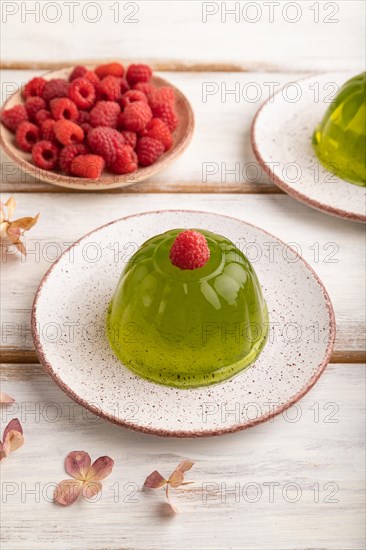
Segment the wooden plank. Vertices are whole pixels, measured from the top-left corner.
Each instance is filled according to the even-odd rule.
[[[179,60],[158,61],[145,59],[144,63],[148,62],[154,71],[165,72],[261,72],[265,71],[272,72],[283,72],[284,69],[274,64],[263,63],[249,63],[245,66],[239,63],[221,62],[186,62]],[[71,65],[96,65],[115,61],[115,58],[106,58],[102,59],[98,58],[93,59],[89,59],[46,61],[18,60],[20,61],[0,61],[0,69],[16,71],[19,70],[40,70],[45,71],[62,69]],[[122,59],[121,62],[126,66],[137,61],[135,59]],[[299,70],[295,72],[304,72]],[[308,73],[308,70],[303,71]]]
[[[365,363],[366,359],[366,351],[345,351],[347,352],[339,351],[334,351],[331,358],[331,362],[335,364],[340,363],[348,364],[357,363]]]
[[[4,363],[15,364],[27,364],[34,363],[38,362],[38,358],[35,350],[21,350],[14,348],[4,346],[0,348],[0,362]]]
[[[146,194],[155,193],[159,194],[172,193],[180,194],[189,193],[198,194],[202,193],[211,194],[215,193],[236,194],[284,194],[284,192],[274,184],[242,182],[237,184],[233,183],[220,184],[219,182],[213,183],[199,181],[185,182],[173,181],[175,182],[153,183],[150,180],[118,189],[107,190],[102,192],[108,194],[120,195],[127,194]],[[32,182],[20,183],[13,182],[9,183],[3,183],[1,186],[1,192],[10,194],[19,193],[64,193],[66,192],[71,194],[80,193],[78,190],[67,190],[63,188],[42,182]],[[100,194],[100,191],[88,191],[88,193],[95,194]]]
[[[246,2],[173,2],[155,1],[117,2],[106,0],[95,4],[84,1],[70,5],[66,2],[45,4],[41,2],[7,3],[3,11],[2,28],[2,58],[7,65],[40,67],[60,63],[60,52],[65,52],[65,29],[70,29],[67,33],[67,62],[75,63],[81,60],[105,60],[133,55],[134,60],[154,63],[157,67],[184,70],[191,65],[196,71],[198,67],[223,68],[246,70],[280,70],[303,71],[342,69],[361,71],[364,65],[364,32],[365,4],[356,0],[308,2]]]
[[[305,548],[316,550],[364,549],[364,490],[365,370],[363,365],[330,365],[312,390],[296,405],[271,421],[241,433],[201,440],[164,439],[131,432],[95,417],[71,401],[37,365],[2,365],[1,370],[4,391],[15,397],[17,402],[1,410],[3,423],[17,416],[22,421],[26,443],[2,463],[2,550],[65,549],[74,550],[129,549],[176,550],[206,548],[222,548],[263,550]],[[92,458],[108,454],[116,461],[112,474],[103,481],[103,491],[95,503],[81,501],[68,508],[61,508],[51,502],[55,484],[68,476],[64,471],[63,461],[68,452],[76,449],[88,451]],[[191,458],[196,464],[186,477],[195,483],[172,491],[172,499],[181,512],[178,517],[167,517],[163,489],[148,493],[140,492],[144,479],[155,467],[167,477],[182,458]]]
[[[39,223],[27,236],[28,257],[24,262],[12,255],[8,257],[1,270],[2,298],[2,345],[10,354],[20,350],[33,351],[33,345],[30,333],[30,311],[36,289],[41,279],[56,257],[71,243],[96,227],[117,218],[144,211],[181,208],[217,212],[242,219],[259,226],[296,247],[315,270],[323,281],[333,302],[338,329],[335,352],[362,352],[365,348],[364,290],[365,286],[364,263],[364,229],[362,225],[335,218],[309,208],[295,201],[286,195],[211,195],[209,202],[206,195],[179,194],[179,202],[175,194],[132,194],[121,195],[117,201],[115,195],[99,194],[97,199],[93,194],[16,194],[18,216],[41,214]]]

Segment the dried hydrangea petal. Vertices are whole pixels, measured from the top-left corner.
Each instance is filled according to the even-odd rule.
[[[82,481],[77,480],[73,479],[69,479],[60,482],[57,486],[54,493],[54,500],[58,503],[64,506],[70,505],[78,499],[82,491],[83,485]]]
[[[65,468],[67,472],[74,478],[82,481],[87,479],[88,474],[91,464],[91,459],[88,453],[81,451],[73,451],[66,456],[65,463]]]
[[[0,450],[0,460],[8,456],[17,449],[22,446],[24,442],[23,431],[20,423],[18,419],[14,419],[9,422],[4,431],[3,440]]]
[[[37,223],[39,217],[38,213],[37,216],[33,217],[26,217],[20,218],[12,222],[11,223],[11,228],[14,229],[21,229],[25,231],[26,231],[30,229]]]
[[[154,471],[147,477],[144,484],[144,488],[151,488],[155,489],[156,488],[160,488],[167,484],[167,480],[157,471]]]
[[[0,403],[3,404],[7,404],[12,403],[16,400],[7,394],[3,392],[0,392]]]
[[[182,483],[184,479],[184,473],[189,470],[191,469],[194,464],[192,461],[188,460],[183,460],[178,466],[171,475],[169,479],[169,484],[173,487],[177,487],[182,484]]]
[[[89,500],[87,499],[91,499],[102,490],[102,484],[98,481],[88,481],[84,482],[82,490],[83,498]]]
[[[111,458],[107,456],[103,456],[98,458],[92,465],[89,470],[87,477],[88,481],[100,481],[106,478],[111,472],[114,466],[114,462]]]
[[[0,214],[1,212],[0,233],[0,238],[6,242],[7,240],[14,244],[15,247],[24,255],[26,255],[26,249],[21,240],[21,238],[24,232],[29,230],[38,222],[39,214],[34,217],[29,216],[20,218],[18,220],[10,221],[15,211],[16,203],[13,197],[10,197],[5,204],[1,203]],[[5,213],[5,209],[7,209],[7,214]]]
[[[16,207],[16,202],[13,196],[11,196],[7,201],[5,204],[7,208],[8,216],[9,220],[13,215]]]

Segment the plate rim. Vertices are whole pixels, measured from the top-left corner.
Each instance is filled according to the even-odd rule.
[[[164,209],[136,213],[113,220],[90,231],[71,244],[48,269],[42,279],[37,289],[31,309],[31,330],[36,353],[42,366],[55,383],[74,401],[97,416],[112,423],[134,431],[164,437],[187,438],[199,438],[217,436],[241,431],[262,423],[280,414],[301,399],[316,383],[329,363],[334,346],[336,335],[336,323],[334,309],[329,295],[320,278],[310,265],[300,254],[281,239],[256,225],[235,217],[214,212],[186,209]],[[111,414],[104,412],[81,397],[68,386],[53,369],[51,364],[46,357],[37,329],[37,306],[40,299],[42,290],[55,267],[67,253],[79,244],[84,239],[99,231],[112,225],[131,218],[137,218],[151,214],[162,214],[165,213],[186,213],[217,216],[236,221],[260,231],[269,236],[288,248],[304,265],[318,284],[322,292],[329,318],[329,338],[326,350],[322,361],[318,366],[316,371],[305,386],[287,402],[279,407],[251,421],[244,423],[238,423],[226,428],[205,430],[186,430],[180,431],[151,428],[117,418]]]
[[[171,82],[160,76],[153,74],[152,79],[158,80],[160,85],[168,86],[173,88],[178,97],[182,99],[186,107],[187,117],[187,129],[179,143],[159,159],[153,165],[145,167],[139,167],[136,172],[129,174],[110,174],[110,178],[116,178],[116,181],[110,183],[97,181],[86,178],[80,178],[71,176],[50,170],[44,170],[38,168],[26,159],[19,157],[9,146],[4,130],[4,126],[0,121],[0,144],[3,150],[14,163],[25,173],[41,181],[61,188],[80,191],[92,192],[99,191],[104,192],[115,189],[119,189],[138,184],[163,170],[180,157],[192,141],[195,127],[195,117],[192,105],[185,94]],[[44,78],[55,76],[56,78],[59,73],[66,72],[69,74],[74,67],[69,66],[58,69],[52,69],[37,75]],[[19,88],[8,97],[1,105],[0,110],[2,112],[16,95],[20,94],[23,86],[19,86]],[[92,70],[97,64],[87,64],[86,67]],[[136,175],[139,171],[142,177],[136,180]]]
[[[311,198],[296,190],[270,170],[260,152],[259,147],[258,139],[256,139],[257,122],[263,111],[268,105],[274,97],[281,93],[287,83],[286,83],[261,105],[257,111],[252,122],[250,132],[251,145],[255,156],[260,165],[265,172],[274,183],[287,194],[297,200],[319,211],[348,220],[362,223],[366,223],[366,214],[357,214],[323,203]],[[312,79],[317,76],[336,73],[336,71],[331,71],[320,73],[314,73],[305,77],[297,79],[295,82],[301,82]],[[342,72],[346,73],[348,71],[338,71],[338,73]]]

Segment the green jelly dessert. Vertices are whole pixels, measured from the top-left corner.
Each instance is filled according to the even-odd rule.
[[[107,317],[107,333],[110,344],[118,358],[133,372],[150,381],[180,388],[191,388],[221,382],[235,375],[255,361],[265,345],[269,328],[267,307],[255,271],[246,256],[227,238],[209,231],[173,229],[152,238],[145,242],[131,258],[124,269],[109,307]]]
[[[324,115],[323,119],[314,132],[312,141],[314,149],[318,158],[324,167],[340,178],[360,186],[366,186],[366,73],[363,73],[346,82],[342,87]]]

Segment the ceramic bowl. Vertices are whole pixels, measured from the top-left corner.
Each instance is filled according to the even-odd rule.
[[[192,108],[188,100],[182,92],[165,79],[153,75],[152,84],[157,87],[168,86],[174,88],[176,100],[176,111],[180,121],[179,125],[174,133],[173,147],[168,151],[153,165],[139,169],[131,174],[115,175],[105,170],[98,181],[83,178],[68,176],[60,172],[43,170],[36,167],[32,161],[31,154],[22,151],[15,143],[15,135],[1,123],[0,143],[3,149],[10,159],[20,167],[22,171],[45,182],[70,189],[83,190],[98,190],[103,191],[122,187],[143,181],[163,170],[176,160],[188,146],[192,138],[194,127],[194,117]],[[73,68],[72,67],[50,72],[42,76],[47,80],[58,78],[68,78]],[[8,109],[22,102],[21,90],[17,90],[3,105],[3,109]]]

